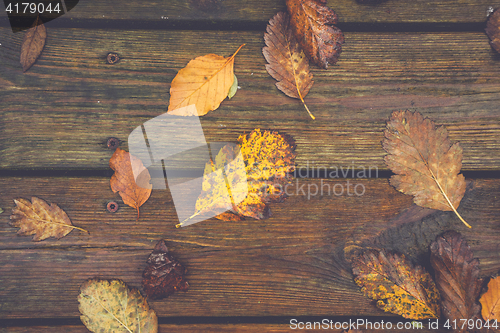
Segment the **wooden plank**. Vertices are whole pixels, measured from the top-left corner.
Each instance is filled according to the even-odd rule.
[[[80,1],[78,5],[61,19],[59,23],[64,19],[66,25],[81,24],[90,19],[103,21],[116,20],[122,21],[131,20],[148,21],[142,26],[171,27],[170,21],[174,20],[178,24],[185,21],[224,22],[237,26],[250,21],[265,24],[274,15],[278,12],[286,9],[284,1],[272,0],[194,0],[186,1],[182,0],[158,1],[129,1],[125,3],[118,0],[108,0],[104,1]],[[417,22],[434,23],[438,22],[453,23],[481,23],[486,21],[487,9],[500,7],[500,1],[476,0],[461,0],[452,2],[445,0],[389,0],[376,5],[368,5],[349,0],[328,0],[327,5],[337,13],[340,23],[410,23]],[[5,12],[0,12],[0,18],[6,16]]]
[[[135,211],[121,203],[109,188],[109,180],[101,178],[11,178],[0,178],[0,206],[6,210],[0,217],[0,318],[49,318],[78,316],[77,300],[80,284],[88,278],[120,278],[132,287],[140,287],[145,261],[157,241],[164,237],[173,254],[188,270],[189,292],[177,293],[165,300],[150,302],[161,317],[190,316],[350,316],[385,316],[360,291],[353,281],[349,264],[344,260],[344,247],[386,231],[389,220],[411,205],[411,199],[390,187],[385,179],[351,179],[351,195],[347,194],[347,180],[301,180],[288,192],[292,195],[285,202],[271,205],[272,217],[261,221],[224,222],[212,219],[179,229],[174,227],[177,221],[169,192],[153,191],[152,197],[141,209],[141,218],[137,222]],[[378,245],[391,249],[408,244],[414,249],[409,258],[422,263],[429,251],[416,251],[415,246],[424,244],[446,229],[456,229],[466,237],[480,263],[482,277],[497,273],[500,266],[498,239],[500,180],[475,180],[474,189],[460,205],[459,212],[474,227],[468,230],[450,211],[438,218],[399,226],[389,225],[394,236]],[[67,212],[75,225],[90,230],[90,235],[75,230],[63,239],[33,243],[29,237],[15,237],[16,229],[8,225],[11,200],[18,197],[29,198],[34,195],[57,204]],[[323,195],[306,195],[327,184],[339,194],[344,187],[344,194],[337,196],[324,190]],[[114,215],[104,209],[108,200],[117,200],[122,208]],[[366,190],[363,196],[354,195],[352,185],[360,183]]]
[[[300,327],[288,323],[278,324],[243,324],[184,324],[180,325],[168,324],[160,324],[158,332],[166,332],[207,333],[227,333],[231,332],[242,333],[258,332],[281,333],[289,333],[292,327]],[[90,332],[82,325],[78,326],[69,325],[61,326],[50,326],[11,327],[7,329],[0,328],[0,333],[21,333],[25,332],[32,333],[86,333]],[[326,331],[335,333],[346,332],[340,329],[331,329],[326,327],[322,329],[301,329],[300,332],[322,332]],[[427,333],[437,333],[446,332],[446,330],[430,330],[424,325],[423,329],[418,329],[418,332]],[[363,330],[364,333],[379,333],[381,330]],[[314,328],[314,321],[310,321],[312,326]],[[307,325],[307,322],[302,322],[304,326]],[[394,323],[395,328],[398,323]],[[321,320],[315,320],[321,323]],[[316,327],[320,327],[318,323]],[[384,321],[387,322],[386,317]],[[324,318],[330,320],[329,318]]]
[[[498,110],[500,91],[500,68],[484,34],[476,33],[404,33],[347,33],[345,50],[339,63],[327,70],[313,69],[315,84],[305,100],[318,120],[310,119],[299,101],[287,97],[275,88],[274,81],[265,70],[265,61],[261,53],[263,41],[261,32],[119,31],[107,30],[49,29],[49,39],[41,57],[27,73],[23,74],[18,59],[21,36],[3,28],[0,32],[2,37],[0,77],[2,108],[0,115],[0,167],[14,169],[32,168],[107,169],[110,152],[105,147],[106,138],[113,136],[125,141],[132,130],[146,121],[164,113],[168,104],[170,83],[174,76],[192,57],[209,53],[229,55],[242,43],[247,43],[236,58],[235,69],[241,88],[233,99],[223,102],[219,109],[200,118],[208,141],[235,141],[239,135],[255,128],[270,128],[288,133],[297,140],[298,167],[326,167],[371,166],[385,169],[380,142],[385,122],[394,110],[407,108],[418,111],[447,127],[452,140],[460,141],[464,149],[463,170],[497,170],[500,163],[500,117]],[[118,52],[123,58],[117,65],[105,65],[104,58],[108,51]]]

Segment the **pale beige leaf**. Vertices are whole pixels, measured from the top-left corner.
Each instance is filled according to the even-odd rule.
[[[86,230],[73,226],[70,219],[64,211],[54,203],[50,205],[43,200],[36,197],[32,197],[31,202],[25,199],[13,199],[17,207],[13,207],[10,224],[11,226],[20,228],[18,234],[23,236],[34,235],[32,241],[41,241],[50,237],[54,237],[58,239],[63,237],[70,233],[73,229],[76,229],[87,232]]]
[[[146,300],[136,288],[129,289],[122,280],[105,280],[93,279],[87,281],[81,286],[78,298],[79,303],[80,318],[85,325],[91,332],[108,333],[154,333],[158,332],[158,322],[156,314],[149,306]]]

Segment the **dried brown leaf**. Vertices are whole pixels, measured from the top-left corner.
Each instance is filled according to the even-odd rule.
[[[431,252],[431,263],[435,271],[436,283],[441,295],[443,314],[447,320],[459,322],[462,319],[470,319],[477,320],[481,309],[478,300],[481,289],[482,281],[479,277],[479,261],[473,258],[473,254],[469,246],[463,237],[458,233],[454,231],[449,231],[438,237],[430,246]],[[456,328],[458,332],[465,332],[467,327],[462,328],[461,326]]]
[[[276,84],[277,88],[290,97],[300,99],[311,117],[315,119],[306,105],[303,98],[306,96],[313,84],[313,77],[309,70],[309,62],[299,45],[292,31],[288,14],[284,12],[279,12],[270,20],[267,26],[267,31],[264,35],[264,39],[266,44],[262,51],[265,58],[267,60],[266,69],[271,76],[278,81]]]
[[[497,8],[489,17],[487,21],[486,33],[490,39],[490,45],[491,45],[493,49],[500,53],[500,10]]]
[[[326,6],[326,0],[286,0],[287,9],[290,16],[290,21],[294,34],[305,53],[313,63],[323,68],[325,68],[336,63],[341,53],[341,47],[344,42],[344,36],[341,30],[334,26],[338,21],[337,16],[333,10]]]
[[[174,78],[171,84],[170,93],[170,101],[167,113],[182,116],[200,116],[204,115],[210,111],[217,109],[222,101],[227,97],[234,80],[234,74],[233,69],[235,56],[244,45],[243,43],[233,55],[227,58],[214,54],[210,54],[196,58],[190,61],[185,68],[181,69]]]
[[[155,312],[149,306],[147,302],[137,289],[128,287],[122,280],[109,280],[91,279],[82,284],[78,298],[79,303],[80,319],[91,332],[108,333],[130,333],[135,332],[158,333],[158,320]]]
[[[454,211],[464,224],[470,228],[469,224],[463,220],[456,210],[465,193],[466,185],[464,176],[459,174],[462,164],[462,149],[458,143],[451,145],[447,131],[443,126],[436,128],[434,122],[417,112],[411,112],[407,110],[393,112],[385,130],[385,138],[383,142],[383,148],[389,154],[385,156],[385,161],[388,166],[396,175],[391,177],[390,182],[398,191],[409,195],[413,195],[415,204],[423,207],[447,211]]]
[[[43,50],[47,36],[46,29],[44,25],[38,16],[30,29],[28,29],[25,33],[21,48],[20,62],[22,66],[24,72],[26,72],[36,61],[40,55]]]
[[[73,226],[71,221],[66,213],[57,205],[53,203],[49,205],[46,201],[33,196],[30,201],[21,198],[13,200],[17,206],[13,208],[10,223],[11,226],[20,228],[18,234],[23,236],[34,235],[32,241],[41,241],[50,237],[54,237],[58,239],[63,237],[70,233],[73,229],[77,229],[86,232],[86,230]]]
[[[184,278],[186,270],[169,252],[164,240],[160,240],[156,245],[153,251],[150,255],[147,261],[147,266],[143,273],[142,287],[146,294],[153,299],[159,299],[167,297],[178,290],[187,291],[189,284]]]
[[[115,171],[110,180],[111,189],[116,193],[118,191],[125,204],[137,210],[137,220],[139,217],[139,207],[143,205],[149,198],[152,190],[152,186],[150,183],[151,178],[149,172],[140,160],[127,152],[119,148],[117,148],[109,162],[110,167]],[[134,175],[138,175],[136,180]]]
[[[482,308],[481,312],[482,316],[485,321],[500,321],[500,276],[490,280],[487,287],[487,291],[481,296],[480,301]]]
[[[429,274],[420,266],[414,266],[402,255],[394,254],[383,251],[370,250],[360,254],[352,260],[352,269],[355,276],[355,282],[362,288],[362,292],[368,297],[377,300],[377,306],[387,312],[395,313],[401,315],[405,318],[414,319],[439,318],[439,293]]]

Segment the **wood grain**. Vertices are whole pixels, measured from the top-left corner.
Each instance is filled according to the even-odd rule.
[[[132,1],[124,2],[117,0],[108,0],[104,1],[82,1],[71,11],[58,21],[66,20],[67,25],[82,23],[90,19],[102,21],[117,20],[125,22],[129,20],[144,21],[151,25],[160,25],[170,26],[169,20],[193,22],[224,22],[231,25],[244,24],[248,22],[259,22],[263,24],[278,12],[286,9],[284,1],[275,0],[171,0],[167,2],[161,1]],[[496,8],[500,6],[500,1],[476,0],[459,0],[451,2],[446,0],[394,0],[382,1],[377,5],[361,4],[354,0],[328,0],[327,5],[335,10],[341,23],[405,23],[423,22],[428,23],[476,23],[485,22],[488,8]],[[0,17],[6,16],[2,10]]]
[[[450,228],[462,232],[480,262],[481,276],[495,274],[500,267],[498,218],[500,187],[500,180],[475,180],[473,193],[460,204],[459,212],[474,227],[469,231],[451,212],[421,225],[417,222],[406,225],[393,225],[387,230],[387,223],[404,209],[411,206],[411,199],[390,187],[385,179],[351,179],[351,195],[347,195],[347,180],[301,180],[288,193],[295,193],[283,203],[271,205],[272,217],[261,221],[225,222],[212,219],[179,229],[174,227],[177,221],[169,192],[154,191],[149,201],[145,203],[138,223],[134,209],[124,206],[109,188],[109,180],[100,178],[11,178],[0,178],[0,188],[5,189],[0,200],[0,206],[6,210],[0,218],[0,318],[46,318],[78,316],[76,297],[82,282],[93,277],[122,279],[131,286],[140,287],[142,273],[147,257],[158,240],[164,237],[173,254],[188,270],[189,291],[174,294],[166,300],[151,303],[161,317],[189,316],[350,316],[386,316],[363,296],[352,280],[349,263],[344,260],[344,247],[383,232],[394,236],[377,243],[391,250],[408,243],[416,245]],[[74,225],[90,230],[90,235],[74,231],[64,238],[35,243],[28,237],[15,236],[16,229],[8,226],[9,210],[13,198],[21,197],[28,198],[35,194],[45,200],[56,203],[68,213]],[[308,190],[326,185],[339,192],[341,185],[346,190],[342,195],[326,194],[307,197]],[[104,209],[109,199],[119,202],[120,210],[113,215]],[[425,260],[426,251],[410,246],[414,260]],[[366,193],[362,196],[352,195],[354,183],[363,184]],[[407,235],[399,240],[393,235]]]
[[[272,79],[265,70],[265,61],[261,53],[263,42],[262,32],[178,31],[121,31],[103,30],[51,29],[45,51],[28,73],[23,74],[17,58],[22,36],[3,28],[0,33],[2,39],[0,77],[2,108],[0,112],[0,167],[14,169],[32,168],[87,169],[107,169],[110,152],[103,146],[109,136],[125,141],[132,130],[146,121],[166,112],[168,104],[170,83],[176,73],[193,57],[209,53],[231,55],[241,43],[247,43],[235,59],[235,71],[241,88],[233,99],[223,102],[219,109],[203,117],[201,121],[208,141],[235,141],[240,134],[255,128],[271,128],[290,134],[297,140],[298,166],[335,167],[359,166],[385,168],[382,158],[385,154],[380,144],[385,123],[392,111],[399,109],[416,110],[448,128],[452,141],[460,141],[464,151],[463,170],[497,170],[500,163],[500,117],[498,110],[500,91],[498,56],[491,50],[486,35],[479,33],[348,33],[341,60],[329,70],[313,69],[314,84],[305,101],[318,120],[311,121],[299,101],[287,97],[277,90]],[[123,60],[114,65],[106,64],[104,58],[111,51],[119,53]]]

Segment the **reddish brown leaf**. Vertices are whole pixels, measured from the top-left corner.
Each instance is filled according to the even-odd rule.
[[[35,63],[37,59],[40,55],[44,47],[47,35],[46,34],[46,29],[39,17],[38,16],[31,28],[26,31],[22,44],[21,49],[20,63],[21,63],[24,73]]]
[[[352,264],[352,269],[355,276],[355,282],[362,288],[362,292],[368,297],[377,300],[377,306],[387,312],[395,313],[401,315],[405,318],[414,319],[439,318],[439,293],[429,274],[420,266],[415,267],[401,255],[394,254],[383,251],[370,250],[363,253],[353,259]]]
[[[33,196],[31,202],[25,199],[15,199],[16,207],[12,209],[12,212],[10,225],[14,227],[20,227],[18,234],[23,236],[34,235],[32,241],[41,241],[50,237],[54,237],[58,239],[63,237],[70,233],[74,228],[89,233],[85,230],[74,226],[66,213],[57,205],[53,203],[49,205],[46,201]]]
[[[443,314],[446,319],[460,321],[460,319],[479,319],[480,306],[478,302],[479,294],[481,290],[482,281],[479,277],[479,261],[473,258],[473,254],[467,243],[460,234],[454,231],[449,231],[444,234],[437,237],[436,241],[431,244],[431,263],[435,271],[437,287],[441,294]],[[462,328],[459,326],[457,332],[465,332],[467,327]]]
[[[500,321],[500,277],[497,277],[490,280],[487,287],[487,291],[481,296],[480,302],[482,306],[481,314],[484,320],[492,322],[496,320],[497,322]]]
[[[466,186],[464,175],[459,174],[462,164],[462,149],[458,143],[451,145],[447,131],[443,126],[436,129],[434,122],[416,112],[407,111],[394,111],[385,130],[385,138],[383,142],[383,147],[386,151],[385,161],[388,166],[396,175],[391,177],[390,182],[397,190],[406,194],[413,195],[415,204],[423,207],[447,211],[453,210],[465,225],[469,226],[456,211],[465,192]]]
[[[137,220],[139,217],[139,207],[143,205],[148,199],[151,193],[152,186],[150,183],[151,178],[149,173],[140,160],[127,152],[119,148],[117,148],[109,162],[110,167],[115,171],[110,181],[111,189],[116,193],[118,191],[125,204],[137,210]],[[137,174],[137,179],[133,176]]]
[[[496,51],[500,53],[500,10],[497,8],[489,17],[487,21],[486,33],[490,39],[490,44]]]
[[[334,11],[326,6],[326,0],[286,0],[287,9],[290,15],[290,21],[294,34],[305,53],[314,64],[326,69],[328,65],[332,65],[336,63],[341,53],[341,46],[344,42],[344,36],[341,30],[334,26],[337,22],[337,17]]]
[[[148,296],[154,299],[159,299],[167,297],[172,294],[177,290],[187,291],[189,284],[184,278],[186,270],[175,258],[168,253],[168,249],[164,240],[160,240],[147,260],[147,264],[148,264],[143,273],[142,287]]]
[[[300,99],[311,117],[315,119],[306,105],[303,98],[306,96],[313,84],[312,75],[309,70],[309,62],[294,36],[290,26],[289,17],[287,13],[279,12],[270,20],[264,38],[266,45],[263,49],[263,54],[267,61],[266,69],[271,76],[278,81],[276,84],[277,88],[290,97]]]

